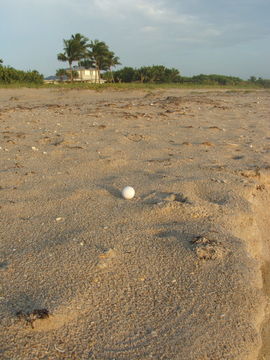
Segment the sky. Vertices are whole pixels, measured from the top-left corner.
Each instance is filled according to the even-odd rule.
[[[75,0],[0,0],[0,56],[6,65],[25,70],[37,70],[46,76],[55,74],[56,70],[68,65],[57,60],[57,54],[63,51],[63,39],[69,39],[72,34],[80,33],[92,40],[97,39],[106,42],[119,58],[123,66],[137,67],[157,64],[177,68],[184,77],[200,74],[219,74],[235,76],[248,79],[251,75],[270,79],[270,0]]]

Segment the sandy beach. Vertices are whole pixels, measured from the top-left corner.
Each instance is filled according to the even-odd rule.
[[[270,91],[190,90],[179,89],[155,90],[106,91],[49,89],[0,89],[0,359],[8,360],[270,360],[270,234]],[[121,190],[128,185],[134,187],[136,194],[132,200],[122,199]]]

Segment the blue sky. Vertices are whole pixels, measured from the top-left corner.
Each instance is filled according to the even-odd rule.
[[[252,75],[270,78],[270,0],[126,0],[0,0],[0,56],[6,64],[22,70],[35,69],[47,76],[55,74],[56,69],[67,66],[57,60],[57,53],[62,52],[63,40],[78,32],[92,39],[104,40],[120,59],[123,66],[139,67],[145,65],[161,64],[179,69],[183,77],[203,73],[208,74],[212,73],[239,76],[245,79]]]

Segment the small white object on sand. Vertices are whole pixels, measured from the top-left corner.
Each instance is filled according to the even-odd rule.
[[[124,199],[131,199],[135,196],[135,192],[134,188],[130,186],[126,186],[122,191],[122,195]]]

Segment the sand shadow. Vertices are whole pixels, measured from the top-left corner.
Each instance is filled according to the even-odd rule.
[[[173,230],[168,230],[160,231],[157,233],[157,237],[165,241],[168,240],[168,241],[172,239],[172,237],[175,241],[177,243],[181,244],[185,249],[192,250],[192,243],[194,239],[198,234],[197,233],[187,232],[179,230],[177,230],[171,229]]]
[[[26,313],[30,313],[37,309],[45,308],[45,307],[41,300],[36,298],[34,299],[31,295],[24,293],[19,293],[11,299],[6,303],[6,306],[8,313],[15,317],[19,312]]]
[[[122,198],[122,196],[121,191],[117,188],[113,186],[107,185],[101,185],[100,188],[107,191],[108,192],[114,197],[117,198]]]

